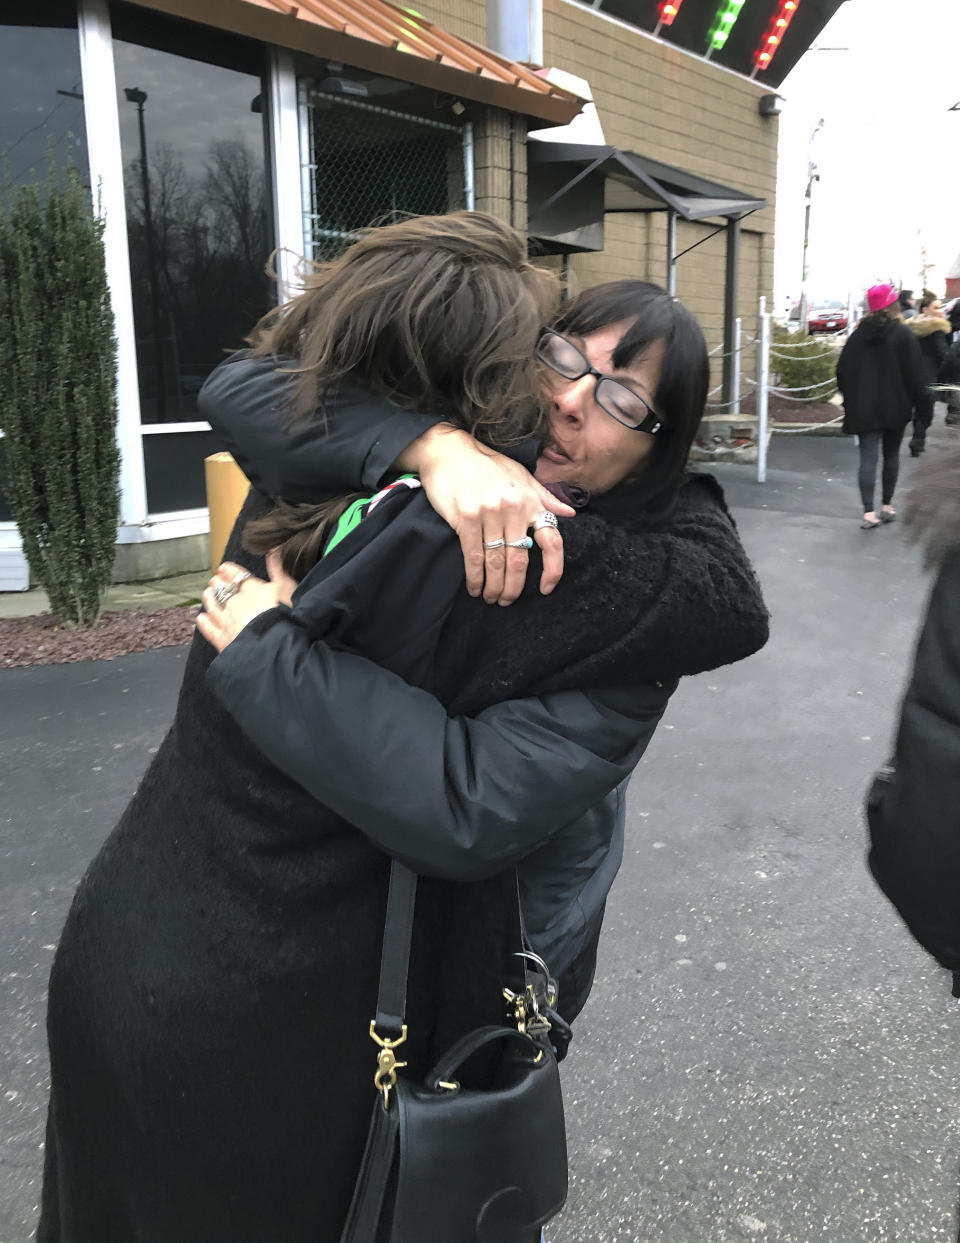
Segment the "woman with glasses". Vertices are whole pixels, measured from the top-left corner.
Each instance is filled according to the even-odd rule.
[[[270,428],[284,449],[262,469],[306,477],[304,462],[325,459],[310,505],[303,486],[267,489],[300,505],[277,506],[254,491],[228,549],[233,565],[204,596],[208,612],[190,655],[174,726],[126,815],[82,885],[59,950],[49,994],[53,1090],[41,1241],[201,1237],[208,1243],[337,1242],[356,1178],[372,1101],[375,1050],[367,1034],[375,1003],[389,852],[422,871],[411,966],[405,1074],[415,1077],[462,1032],[498,1017],[516,860],[543,856],[520,880],[542,905],[579,890],[586,911],[616,871],[622,790],[680,673],[744,656],[766,639],[766,617],[753,575],[714,489],[698,486],[633,493],[659,435],[627,425],[641,410],[591,371],[548,385],[549,432],[533,398],[512,408],[539,340],[525,311],[533,306],[522,238],[472,214],[376,230],[262,329],[252,356],[225,365],[208,393],[207,414],[222,395],[261,447]],[[670,367],[667,317],[657,335],[604,355],[577,324],[558,324],[590,366],[652,406],[690,440],[706,386],[702,337],[693,372]],[[535,530],[554,554],[558,545],[545,500],[566,515],[557,491],[582,506],[564,536],[567,570],[551,596],[530,585],[510,608],[489,609],[464,587],[462,548],[473,590],[502,599]],[[517,437],[541,430],[551,477],[539,483],[482,442],[495,440],[534,467],[537,447]],[[243,549],[281,541],[283,562],[304,574],[300,587]],[[594,929],[574,928],[564,908],[571,961],[587,952]],[[305,418],[288,422],[305,376],[318,382]],[[426,500],[459,518],[460,546]],[[364,344],[341,370],[334,359],[343,340]],[[384,475],[414,470],[421,479],[383,489]],[[664,552],[643,557],[644,539],[660,528]],[[585,874],[575,874],[587,836],[596,844]],[[533,1236],[537,1223],[517,1222],[517,1239]],[[484,372],[484,355],[499,355],[500,372]],[[437,255],[444,283],[424,271]],[[384,256],[375,281],[363,263]],[[681,550],[688,570],[670,577]]]
[[[337,413],[308,439],[286,435],[282,416],[290,380],[271,358],[241,358],[215,371],[201,395],[201,406],[258,489],[302,502],[293,517],[309,515],[308,495],[359,481],[366,447],[391,431],[409,443],[392,467],[419,472],[426,498],[459,535],[468,590],[457,593],[444,633],[508,669],[503,682],[524,678],[524,694],[545,674],[543,686],[590,685],[592,695],[565,697],[497,707],[499,684],[479,674],[446,704],[410,690],[365,661],[362,668],[325,643],[310,645],[309,577],[294,602],[298,648],[286,648],[292,621],[282,609],[275,627],[245,631],[246,655],[234,647],[212,666],[210,680],[217,694],[266,754],[324,802],[334,804],[384,850],[419,869],[465,881],[517,862],[528,938],[560,979],[559,1009],[568,1020],[580,1013],[592,984],[604,904],[623,852],[624,786],[657,726],[678,678],[743,658],[765,642],[768,622],[758,586],[715,481],[687,472],[687,454],[703,407],[707,354],[696,320],[661,288],[643,281],[622,281],[586,290],[536,345],[550,408],[550,432],[539,444],[510,450],[533,467],[537,480],[577,509],[577,517],[560,520],[566,567],[543,631],[542,576],[531,572],[523,535],[530,524],[514,494],[531,478],[522,466],[436,419],[396,412],[354,427],[350,458],[350,417]],[[361,750],[372,729],[421,739],[399,781],[357,794],[347,757]],[[296,584],[286,576],[271,585],[246,581],[225,608],[212,607],[199,625],[221,652],[262,611],[291,594]],[[298,578],[302,532],[290,534],[291,506],[281,506],[254,543],[262,551],[283,544],[283,562]],[[286,694],[283,721],[312,720],[316,729],[277,729],[256,688],[262,662],[288,671],[272,685]],[[385,544],[382,559],[406,572],[417,555],[428,563],[434,552],[418,534],[399,562]],[[605,670],[607,643],[631,654],[632,668],[615,681]],[[254,530],[264,503],[252,494],[227,554],[239,547],[238,529]],[[366,677],[378,688],[375,723],[356,709]],[[467,788],[477,766],[504,774],[494,787]],[[459,716],[471,696],[487,710],[481,730]],[[490,614],[470,598],[482,593],[486,601],[517,604]],[[223,586],[238,573],[231,560],[211,584]],[[531,766],[528,710],[540,734]],[[567,663],[562,674],[551,668],[561,650]],[[444,771],[431,763],[441,753],[448,757]],[[434,533],[455,549],[438,522]],[[377,594],[389,595],[381,574]],[[433,672],[445,676],[442,655]]]

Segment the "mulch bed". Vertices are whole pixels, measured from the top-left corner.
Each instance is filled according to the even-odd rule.
[[[770,422],[778,422],[804,424],[813,424],[828,423],[842,415],[842,408],[828,402],[818,403],[803,403],[790,401],[771,393],[768,399],[768,417]],[[756,411],[755,395],[750,394],[740,402],[740,413],[754,415]],[[708,405],[706,409],[707,414],[727,413],[724,408]]]
[[[194,632],[194,621],[200,606],[173,606],[153,611],[124,610],[105,612],[94,628],[78,629],[67,627],[53,614],[40,614],[20,618],[0,619],[0,668],[23,667],[113,658],[154,648],[190,643]]]

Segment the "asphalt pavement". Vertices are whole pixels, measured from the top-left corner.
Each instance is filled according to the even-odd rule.
[[[954,1243],[960,1170],[960,1095],[953,1071],[960,1053],[960,1015],[946,975],[914,945],[865,872],[861,800],[872,770],[884,760],[928,584],[898,524],[862,533],[855,487],[856,449],[848,439],[776,436],[764,486],[747,466],[717,466],[774,615],[770,645],[751,661],[684,682],[630,787],[627,856],[609,903],[597,984],[564,1069],[571,1165],[568,1211],[548,1231],[549,1243],[723,1243],[757,1239],[769,1243]],[[0,1243],[29,1240],[39,1191],[45,1102],[44,991],[51,955],[76,881],[128,799],[171,719],[186,649],[174,647],[107,662],[0,671],[0,998]]]

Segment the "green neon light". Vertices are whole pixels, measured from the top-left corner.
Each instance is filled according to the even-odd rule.
[[[729,37],[731,31],[737,20],[746,0],[726,0],[717,13],[713,24],[708,35],[709,47],[714,50],[719,50],[723,48]]]

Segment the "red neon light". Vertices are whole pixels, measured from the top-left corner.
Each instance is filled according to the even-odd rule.
[[[673,22],[681,6],[683,0],[665,0],[659,6],[659,23],[664,26],[670,26]],[[791,0],[792,4],[796,0]]]
[[[780,0],[778,9],[771,21],[761,43],[754,54],[754,73],[768,68],[795,13],[801,0]]]

